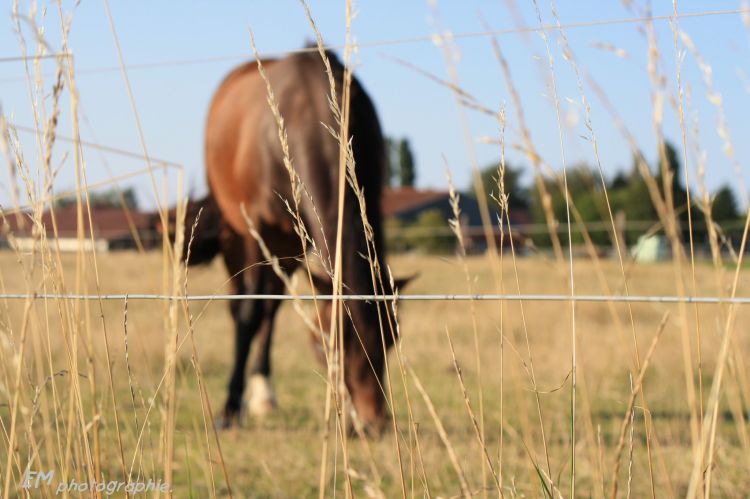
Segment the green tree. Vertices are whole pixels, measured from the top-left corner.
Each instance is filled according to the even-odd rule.
[[[627,221],[650,222],[658,223],[659,218],[654,202],[645,179],[638,167],[639,158],[634,157],[631,172],[623,185],[624,178],[620,175],[611,184],[610,198],[614,212],[621,211],[625,213]],[[666,191],[670,193],[676,215],[682,227],[683,232],[682,236],[687,240],[689,231],[688,219],[687,192],[682,183],[681,164],[677,151],[671,143],[667,141],[664,145],[664,153],[659,153],[658,168],[656,172],[651,170],[660,196],[666,203],[667,199]],[[636,230],[629,230],[626,234],[627,243],[634,243],[648,229],[640,228]],[[704,235],[694,228],[694,238],[699,241]],[[664,179],[665,174],[669,174],[670,180],[665,190]],[[691,208],[693,220],[700,215],[695,209]]]
[[[407,238],[409,247],[428,253],[450,253],[455,247],[456,241],[454,235],[445,229],[449,228],[448,223],[440,209],[429,209],[420,213],[416,221],[408,226],[412,231]]]
[[[600,189],[601,185],[600,181],[598,179],[598,174],[595,178],[592,168],[587,163],[577,163],[566,170],[567,187],[572,195],[580,194]]]
[[[665,170],[671,174],[672,180],[670,187],[674,207],[676,211],[681,213],[679,217],[681,221],[686,223],[688,218],[687,211],[687,192],[682,183],[681,164],[676,150],[670,142],[665,141],[665,158],[660,157],[659,163],[660,167],[657,173],[656,178],[662,197],[666,200],[665,192],[663,184],[663,177]]]
[[[384,141],[385,153],[385,161],[383,177],[383,185],[386,187],[393,187],[395,178],[397,175],[398,169],[397,148],[397,143],[392,137],[385,137]]]
[[[608,186],[608,190],[613,191],[627,186],[629,177],[625,172],[619,171],[611,181]]]
[[[606,203],[601,185],[591,168],[586,163],[580,163],[568,169],[566,173],[568,190],[570,197],[584,224],[603,221],[606,214]],[[545,188],[551,199],[551,207],[555,220],[560,223],[565,223],[567,219],[567,204],[562,180],[544,179]],[[545,210],[537,188],[535,184],[531,191],[531,211],[533,221],[541,226],[546,226],[547,220]],[[584,240],[583,235],[579,228],[575,217],[571,211],[572,234],[573,244],[581,244]],[[610,241],[607,231],[596,230],[588,232],[595,244],[606,244]],[[537,246],[549,246],[551,243],[549,234],[543,231],[531,236]],[[565,245],[567,241],[567,231],[562,231],[561,240]]]
[[[734,193],[729,186],[725,185],[718,190],[714,196],[712,207],[712,216],[715,221],[721,224],[722,223],[737,221],[740,216],[736,199]]]
[[[736,241],[741,239],[744,225],[744,218],[741,213],[734,193],[728,185],[723,185],[716,193],[713,198],[712,209],[712,214],[713,220],[721,226],[725,234],[731,239]]]
[[[413,187],[416,179],[416,169],[414,156],[408,138],[401,138],[385,137],[385,160],[383,180],[383,185],[387,187],[392,187],[396,186],[405,187]]]
[[[529,206],[528,191],[521,183],[522,169],[506,165],[503,179],[505,192],[508,196],[508,205],[510,209],[527,209]],[[480,175],[490,210],[495,212],[499,212],[499,205],[497,201],[500,189],[498,178],[499,173],[497,164],[492,164],[481,170]],[[473,185],[469,185],[469,191],[473,193],[474,191]]]
[[[632,162],[632,167],[629,174],[620,173],[610,185],[609,196],[613,213],[624,212],[626,221],[652,221],[656,223],[658,216],[645,180],[638,168],[638,157],[634,156]],[[626,244],[634,244],[646,230],[639,227],[638,231],[628,230],[625,234]]]
[[[398,147],[399,169],[398,173],[401,187],[413,187],[415,183],[416,175],[414,157],[408,139],[402,138],[399,142]]]
[[[658,215],[653,203],[651,195],[645,180],[639,172],[634,171],[626,188],[625,204],[624,209],[628,220],[647,221],[652,221],[656,222],[658,219]]]
[[[408,244],[403,235],[403,231],[405,224],[399,219],[395,217],[390,217],[385,220],[383,225],[386,248],[387,252],[391,253],[402,252],[408,249]]]
[[[100,208],[104,207],[109,208],[122,208],[124,203],[127,208],[132,209],[138,209],[138,204],[137,197],[133,187],[129,187],[120,191],[114,188],[108,190],[96,192],[96,191],[89,192],[88,198],[91,206]],[[76,197],[72,195],[58,199],[55,203],[57,207],[64,207],[76,204]]]

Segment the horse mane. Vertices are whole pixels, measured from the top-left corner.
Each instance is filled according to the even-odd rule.
[[[307,40],[304,46],[305,51],[301,53],[301,55],[312,56],[318,60],[320,60],[319,46],[316,41],[312,40]],[[325,47],[324,52],[330,63],[332,68],[341,69],[344,67],[341,61],[337,54],[332,50],[332,49]]]

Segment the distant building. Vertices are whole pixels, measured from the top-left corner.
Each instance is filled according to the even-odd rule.
[[[643,263],[651,263],[670,259],[672,255],[671,246],[667,237],[663,235],[644,235],[639,237],[637,244],[631,250],[632,257],[636,262]]]
[[[49,241],[57,236],[57,244],[61,251],[77,251],[78,249],[104,251],[137,248],[136,236],[145,250],[160,247],[162,238],[160,218],[157,212],[145,212],[130,208],[127,212],[121,207],[103,206],[91,206],[93,241],[90,233],[87,210],[83,211],[83,237],[79,240],[77,212],[75,205],[54,208],[55,225],[49,208],[41,215],[41,223],[45,236]],[[448,226],[448,220],[454,218],[448,191],[407,188],[385,189],[381,201],[381,208],[385,221],[396,221],[400,230],[418,232],[427,237],[443,237],[445,241],[453,242],[455,237]],[[10,247],[12,243],[20,250],[30,250],[39,238],[33,231],[31,213],[23,212],[19,214],[6,214],[5,219],[0,218],[0,247]],[[472,195],[460,195],[461,224],[467,249],[471,251],[483,251],[487,246],[478,202]],[[510,214],[515,240],[523,240],[523,226],[531,221],[529,214],[526,210],[513,209]],[[431,213],[437,225],[426,227],[411,227],[427,212]],[[500,233],[496,216],[493,211],[493,230],[498,240]],[[167,213],[170,220],[174,218],[174,208]],[[506,241],[508,232],[506,227]]]
[[[61,251],[77,251],[78,249],[104,251],[115,249],[136,248],[136,234],[144,248],[152,248],[160,239],[156,230],[157,217],[152,213],[141,212],[133,209],[126,211],[119,207],[102,207],[92,206],[91,211],[91,224],[93,231],[89,230],[88,214],[85,207],[83,213],[83,239],[79,241],[77,209],[75,205],[54,208],[54,225],[52,213],[48,208],[41,216],[41,222],[46,238],[51,240],[57,235],[57,243]],[[30,250],[39,238],[33,233],[33,223],[30,212],[6,215],[5,220],[0,220],[0,245],[10,248],[12,240],[18,250]]]
[[[422,190],[411,187],[402,188],[385,188],[380,205],[385,220],[396,221],[405,234],[412,230],[409,226],[416,223],[422,214],[429,212],[438,212],[445,223],[445,228],[435,228],[435,234],[441,233],[447,237],[452,237],[447,222],[454,217],[449,191],[426,189]],[[479,204],[475,197],[469,194],[461,194],[459,202],[460,214],[460,220],[466,242],[472,251],[483,251],[487,246]],[[524,239],[523,226],[531,223],[531,216],[527,210],[519,209],[510,209],[510,220],[515,240],[520,241]],[[493,230],[499,243],[500,233],[499,226],[494,205],[491,210]],[[506,221],[505,242],[508,242]]]

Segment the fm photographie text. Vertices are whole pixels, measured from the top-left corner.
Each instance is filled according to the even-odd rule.
[[[156,491],[165,493],[170,490],[169,484],[160,480],[155,481],[150,478],[146,481],[98,480],[80,481],[72,478],[67,481],[60,481],[55,488],[55,494],[59,495],[68,492],[98,492],[108,495],[125,492],[131,494],[136,494]],[[54,480],[55,470],[44,471],[26,470],[22,484],[23,489],[38,489],[44,485],[51,488]]]

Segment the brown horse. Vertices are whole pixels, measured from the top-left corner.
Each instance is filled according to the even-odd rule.
[[[250,234],[248,218],[289,276],[301,263],[302,244],[283,200],[292,200],[289,175],[284,166],[276,121],[267,100],[266,86],[255,61],[236,68],[226,77],[213,98],[207,119],[205,145],[207,175],[210,194],[206,199],[189,204],[187,227],[191,225],[198,207],[204,207],[191,249],[191,264],[205,263],[221,252],[231,279],[233,294],[284,294],[285,285],[270,266],[265,264],[258,241]],[[301,196],[301,216],[324,261],[334,261],[327,248],[335,248],[338,217],[339,143],[322,124],[338,129],[328,103],[329,85],[320,54],[308,53],[262,62],[285,123],[292,163],[307,193]],[[382,382],[386,350],[394,342],[389,328],[381,335],[378,308],[384,314],[383,303],[348,301],[344,332],[345,383],[360,419],[372,429],[381,426],[386,409]],[[232,301],[230,307],[236,330],[236,349],[227,402],[219,424],[226,426],[239,422],[248,356],[253,341],[258,354],[251,360],[249,412],[263,415],[276,405],[270,383],[270,350],[274,319],[281,302],[274,300]],[[364,193],[367,219],[372,228],[373,245],[384,268],[384,252],[380,208],[380,200],[385,150],[380,126],[373,104],[356,78],[351,82],[349,127],[357,180]],[[371,266],[363,256],[369,254],[357,198],[348,186],[344,201],[342,277],[347,294],[373,294]],[[333,54],[327,53],[340,99],[344,68]],[[316,287],[321,294],[331,292],[330,279],[316,279]],[[331,302],[321,305],[321,317],[329,318]]]

